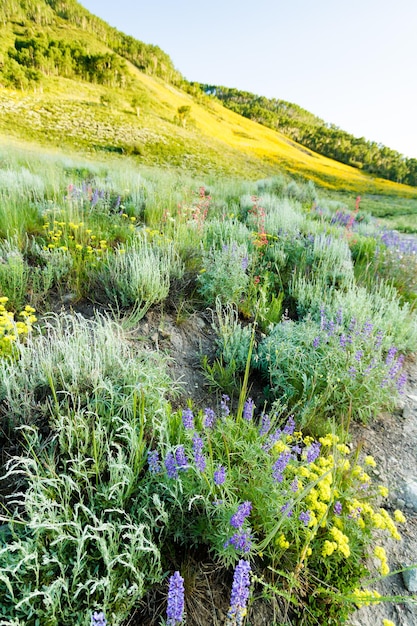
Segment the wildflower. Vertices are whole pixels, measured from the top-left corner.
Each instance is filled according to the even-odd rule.
[[[313,463],[318,457],[320,453],[320,450],[321,444],[317,442],[314,442],[307,448],[306,453],[306,459],[307,463]]]
[[[170,577],[167,604],[167,626],[175,626],[182,623],[184,611],[184,581],[179,572],[177,571]]]
[[[297,478],[295,478],[292,482],[290,486],[292,492],[295,493],[298,491],[299,487],[299,482]]]
[[[268,452],[274,445],[279,439],[282,433],[281,429],[277,429],[275,432],[270,435],[266,443],[262,446],[263,450],[267,451]]]
[[[397,523],[405,523],[406,521],[406,519],[404,515],[401,510],[400,512],[398,509],[394,511],[394,518]]]
[[[348,371],[349,374],[352,379],[354,379],[356,377],[357,371],[353,366],[351,366]]]
[[[222,395],[221,406],[221,410],[224,417],[227,417],[230,413],[230,409],[228,405],[228,404],[230,401],[230,399],[228,395],[224,394]]]
[[[299,520],[307,527],[310,521],[310,512],[308,511],[304,512],[301,512],[299,516]]]
[[[292,435],[295,429],[295,422],[293,416],[290,416],[288,419],[286,424],[283,430],[284,433],[288,435]]]
[[[269,430],[271,426],[271,420],[267,414],[263,414],[261,420],[261,426],[259,431],[259,435],[262,436],[268,433]]]
[[[175,452],[175,459],[176,465],[179,470],[185,470],[189,467],[187,458],[185,454],[184,447],[185,446],[179,445]]]
[[[365,353],[361,350],[358,350],[355,354],[355,356],[354,357],[357,362],[360,362],[364,354]]]
[[[281,507],[280,511],[282,514],[286,514],[287,517],[291,517],[293,513],[293,512],[291,508],[290,503],[286,503]]]
[[[233,514],[230,520],[230,525],[236,528],[241,528],[247,516],[249,516],[252,509],[252,503],[249,501],[245,501],[239,505],[238,509],[235,514]]]
[[[169,478],[177,478],[178,476],[178,471],[173,453],[169,452],[166,457],[165,460],[165,467]]]
[[[214,483],[219,486],[220,485],[224,484],[226,476],[226,471],[224,466],[220,465],[219,465],[217,469],[214,473]]]
[[[193,429],[194,427],[194,417],[193,413],[191,409],[188,408],[183,410],[182,415],[182,419],[184,427],[184,428],[189,429]]]
[[[374,456],[369,455],[365,457],[365,464],[370,466],[371,467],[376,467],[376,463],[373,457]]]
[[[274,480],[281,483],[283,479],[283,473],[290,460],[292,456],[290,452],[282,452],[277,460],[272,467],[272,471]]]
[[[387,619],[383,619],[382,624],[382,626],[395,626],[394,622],[390,621],[392,620]]]
[[[254,412],[255,406],[254,401],[250,398],[248,398],[245,403],[243,410],[243,418],[247,421],[251,421]]]
[[[387,487],[385,486],[380,485],[379,487],[378,485],[378,491],[380,496],[385,498],[386,497],[389,495],[389,491]]]
[[[150,473],[155,474],[159,473],[161,470],[161,466],[159,456],[159,454],[157,450],[152,450],[154,451],[148,451],[148,457],[147,459]]]
[[[212,428],[214,425],[216,417],[215,414],[214,410],[210,408],[205,408],[204,411],[203,426],[206,428]]]
[[[100,611],[100,612],[95,611],[92,615],[91,618],[91,626],[106,626],[107,622],[104,613]]]
[[[318,336],[317,335],[313,341],[313,344],[312,344],[314,348],[317,348],[319,346],[320,342],[320,337]]]
[[[393,361],[394,357],[397,352],[397,348],[396,348],[393,346],[392,345],[388,352],[385,361],[385,363],[388,365]]]
[[[196,432],[193,437],[193,451],[195,464],[197,468],[200,472],[204,472],[206,467],[206,460],[202,452],[204,444],[202,439]]]
[[[336,501],[334,505],[334,509],[333,509],[335,514],[337,515],[341,515],[342,511],[342,505],[340,501]]]
[[[249,596],[250,584],[250,573],[251,571],[250,564],[246,561],[242,559],[238,562],[234,574],[230,603],[230,606],[227,617],[227,623],[232,625],[241,626],[244,618],[247,612],[246,604]]]
[[[224,545],[224,549],[231,545],[238,551],[242,552],[246,554],[250,551],[252,545],[251,536],[249,532],[245,532],[240,529],[237,533],[233,534],[231,538],[226,541]]]

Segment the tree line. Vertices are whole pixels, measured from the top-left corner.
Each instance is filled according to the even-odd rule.
[[[327,124],[321,119],[295,104],[282,100],[268,98],[232,88],[203,84],[198,84],[204,93],[220,100],[223,105],[239,114],[280,132],[313,151],[338,161],[363,170],[379,177],[401,183],[417,186],[417,159],[405,157],[400,153],[374,141],[369,141],[362,137],[358,138],[332,124]]]

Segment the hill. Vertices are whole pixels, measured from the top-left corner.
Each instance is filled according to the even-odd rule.
[[[280,132],[263,126],[232,111],[184,80],[167,55],[157,47],[140,42],[121,33],[87,11],[76,0],[5,0],[0,9],[0,57],[1,63],[0,132],[3,136],[61,148],[105,155],[109,153],[134,156],[140,164],[174,166],[193,172],[254,179],[286,173],[304,180],[309,179],[324,188],[358,194],[394,196],[408,199],[402,214],[416,213],[417,189],[377,178],[360,170],[325,157],[297,143]]]

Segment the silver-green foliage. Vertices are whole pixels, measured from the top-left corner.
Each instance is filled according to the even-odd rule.
[[[219,249],[212,246],[208,251],[203,250],[203,268],[202,272],[198,277],[198,289],[208,305],[213,305],[216,301],[218,297],[223,304],[237,304],[242,297],[248,285],[249,277],[247,270],[249,262],[248,246],[244,244],[238,244],[233,241]]]
[[[154,527],[166,523],[166,515],[142,478],[148,443],[154,435],[163,443],[168,409],[165,398],[170,383],[160,358],[149,353],[141,356],[125,339],[120,327],[103,317],[89,323],[80,317],[59,316],[48,321],[41,336],[30,338],[20,349],[20,358],[14,362],[0,363],[1,405],[16,424],[31,423],[39,412],[48,419],[50,434],[47,442],[34,425],[19,427],[24,454],[11,459],[7,467],[6,480],[24,480],[24,490],[9,503],[9,513],[3,510],[2,521],[7,523],[0,545],[0,623],[60,625],[66,623],[88,626],[91,611],[99,608],[104,610],[111,624],[119,625],[149,587],[161,578],[160,552],[153,538]],[[44,398],[42,412],[39,406],[42,391]]]
[[[182,262],[180,261],[173,245],[159,246],[152,244],[144,236],[135,240],[124,249],[119,248],[114,252],[110,251],[93,276],[93,279],[104,292],[109,301],[121,307],[127,307],[134,306],[137,311],[137,319],[143,316],[152,305],[162,301],[168,296],[171,277],[181,277],[183,270]]]

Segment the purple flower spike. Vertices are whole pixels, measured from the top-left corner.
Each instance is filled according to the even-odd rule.
[[[150,473],[154,474],[158,474],[161,470],[161,466],[159,456],[159,454],[157,450],[152,450],[154,451],[148,451],[148,457],[147,457],[149,469]]]
[[[310,519],[311,515],[309,511],[305,511],[307,512],[301,512],[299,516],[299,520],[306,526],[308,526]]]
[[[169,452],[166,457],[165,460],[165,466],[167,474],[169,478],[177,478],[178,476],[178,471],[173,453]]]
[[[226,417],[230,414],[230,409],[228,405],[228,404],[230,401],[230,399],[228,395],[224,394],[222,395],[221,406],[221,411],[223,416]]]
[[[204,428],[213,428],[215,421],[216,418],[214,410],[210,408],[206,408],[204,409],[204,413],[203,424]]]
[[[243,411],[243,418],[247,421],[251,421],[252,419],[255,408],[255,404],[251,398],[250,399],[249,397],[245,403]]]
[[[307,449],[306,453],[306,457],[307,463],[313,463],[318,457],[320,453],[321,444],[317,442],[313,442]]]
[[[251,511],[252,507],[252,503],[249,501],[245,501],[239,505],[237,512],[231,517],[230,522],[231,526],[237,528],[241,528],[245,520],[249,515]]]
[[[214,483],[218,486],[224,484],[226,477],[226,471],[224,466],[220,465],[219,465],[217,469],[214,473]]]
[[[251,536],[249,532],[243,532],[240,528],[237,533],[233,534],[231,538],[226,541],[223,547],[226,548],[230,546],[234,547],[236,551],[242,552],[246,555],[251,549],[252,545]]]
[[[295,429],[295,421],[292,415],[288,419],[286,424],[283,430],[284,433],[288,435],[292,435]]]
[[[320,337],[318,336],[317,335],[313,341],[313,344],[312,344],[314,348],[317,348],[319,346],[320,342]]]
[[[96,611],[92,614],[91,619],[91,626],[106,626],[107,622],[107,621],[103,612],[98,612]]]
[[[235,626],[241,626],[246,612],[246,607],[249,595],[250,587],[250,574],[251,570],[250,565],[247,561],[241,559],[238,563],[235,569],[231,595],[230,606],[227,617],[229,623],[237,624]]]
[[[193,437],[193,451],[195,464],[197,468],[200,472],[204,472],[206,468],[206,460],[202,452],[204,444],[202,439],[196,432]]]
[[[335,514],[337,515],[341,515],[342,511],[342,505],[340,501],[336,501],[334,505],[334,509],[333,509]]]
[[[271,421],[270,417],[266,414],[262,414],[261,426],[259,431],[259,435],[262,436],[266,434],[267,434],[270,429],[271,425]]]
[[[182,470],[186,470],[189,466],[187,458],[185,454],[184,447],[183,445],[179,445],[175,452],[175,460],[177,468],[177,469]]]
[[[184,409],[182,413],[182,417],[184,428],[189,429],[194,429],[194,417],[193,413],[191,409],[187,408],[188,409]]]
[[[272,469],[272,474],[275,481],[281,483],[283,479],[283,473],[288,464],[292,457],[291,452],[282,452],[275,463],[273,464]]]
[[[167,626],[176,626],[182,623],[184,614],[184,581],[178,571],[177,571],[170,577],[167,604]]]

